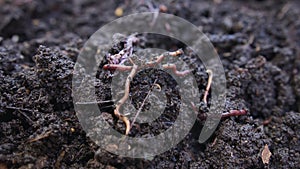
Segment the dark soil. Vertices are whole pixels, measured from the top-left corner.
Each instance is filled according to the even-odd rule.
[[[300,1],[287,1],[257,0],[248,2],[237,0],[193,1],[189,0],[167,1],[143,1],[152,4],[154,9],[166,7],[166,12],[179,16],[198,26],[211,40],[219,54],[225,70],[227,80],[226,111],[234,109],[246,109],[249,113],[245,116],[233,117],[222,120],[212,137],[203,144],[197,143],[202,124],[201,114],[191,131],[176,147],[151,159],[140,159],[122,158],[100,149],[83,131],[74,110],[72,95],[72,72],[78,55],[88,37],[103,25],[117,18],[114,13],[116,7],[121,7],[125,10],[123,15],[152,10],[140,0],[113,1],[79,0],[75,1],[61,0],[44,1],[22,0],[0,1],[0,90],[1,94],[0,109],[0,169],[13,168],[178,168],[299,168],[300,164],[300,22]],[[169,128],[158,124],[168,121],[173,122],[176,118],[176,105],[170,103],[179,99],[174,82],[163,72],[156,70],[148,70],[139,74],[133,79],[131,91],[133,105],[138,107],[150,88],[144,87],[150,85],[157,76],[163,77],[158,81],[170,99],[168,106],[171,111],[166,111],[154,124],[135,126],[129,135],[137,137],[151,133],[155,135]],[[124,132],[124,124],[112,115],[114,105],[110,104],[99,105],[106,117],[117,130]],[[172,50],[183,47],[182,44],[165,40],[147,41],[148,46],[157,46]],[[193,73],[197,76],[198,87],[202,92],[206,85],[207,76],[201,63]],[[111,98],[110,89],[104,85],[97,86],[99,98],[106,100]],[[267,143],[272,154],[268,164],[263,164],[261,153]],[[200,106],[200,112],[204,113],[208,107]],[[193,53],[185,53],[186,58],[193,58]],[[152,105],[146,102],[145,110]],[[156,77],[147,76],[152,71]],[[98,77],[105,79],[105,75]],[[141,83],[141,79],[147,80]]]

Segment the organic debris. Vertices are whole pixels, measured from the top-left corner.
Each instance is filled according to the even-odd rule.
[[[264,147],[264,148],[261,154],[261,158],[264,164],[269,164],[269,161],[272,154],[269,149],[268,145],[266,144]]]

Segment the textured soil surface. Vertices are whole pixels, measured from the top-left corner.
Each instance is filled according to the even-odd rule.
[[[0,0],[0,142],[0,169],[15,168],[172,168],[298,168],[300,164],[300,17],[300,1],[287,1],[257,0],[249,2],[238,0],[193,1],[189,0],[167,1],[137,0],[113,1],[79,0],[70,1],[66,0],[38,1],[30,0]],[[224,67],[227,81],[226,110],[241,109],[248,111],[248,115],[223,119],[212,137],[201,145],[197,140],[203,123],[203,114],[209,109],[204,105],[200,105],[197,121],[188,135],[178,144],[170,150],[152,158],[138,159],[120,157],[101,149],[88,137],[78,121],[72,100],[72,78],[75,62],[86,40],[103,25],[118,18],[118,16],[141,12],[154,12],[159,11],[176,15],[185,19],[197,26],[208,36],[219,54]],[[132,103],[137,109],[149,90],[149,85],[156,79],[168,98],[167,111],[151,125],[135,125],[129,135],[136,137],[151,134],[155,135],[167,129],[176,119],[178,107],[173,102],[180,100],[176,88],[176,84],[165,72],[149,69],[136,75],[132,82],[130,90]],[[112,98],[108,83],[110,72],[99,69],[97,78],[101,79],[101,83],[96,84],[97,96],[102,100],[108,100]],[[180,43],[171,41],[163,37],[156,41],[146,36],[142,35],[146,43],[144,47],[160,47],[170,51],[185,47]],[[99,106],[108,122],[119,132],[124,133],[125,125],[113,115],[113,104],[108,102]],[[207,83],[207,75],[203,66],[200,62],[194,73],[202,97]],[[114,54],[125,48],[120,44],[105,52]],[[264,161],[267,146],[272,154],[269,160]],[[193,54],[185,51],[184,58],[194,58]],[[151,107],[151,103],[146,102],[144,109]]]

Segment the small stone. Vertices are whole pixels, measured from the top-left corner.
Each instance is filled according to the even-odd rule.
[[[12,41],[16,43],[19,41],[19,36],[17,35],[13,35],[12,37]]]
[[[121,17],[123,14],[123,9],[120,7],[119,7],[115,9],[115,14],[117,17]]]

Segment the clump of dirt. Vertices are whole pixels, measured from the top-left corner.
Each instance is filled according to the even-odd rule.
[[[193,168],[217,168],[221,167],[232,168],[295,168],[300,165],[299,123],[300,115],[300,43],[299,2],[294,0],[286,1],[275,1],[267,0],[246,2],[237,0],[225,1],[151,1],[140,1],[136,0],[109,2],[104,3],[96,1],[40,1],[22,0],[0,1],[0,44],[0,91],[1,95],[0,108],[0,168]],[[86,136],[76,116],[72,101],[72,82],[73,68],[84,41],[102,25],[117,18],[113,12],[118,6],[127,14],[144,11],[161,11],[183,17],[197,26],[209,37],[219,54],[225,70],[227,81],[226,111],[234,109],[245,109],[249,112],[247,116],[233,117],[222,120],[213,136],[204,144],[197,143],[202,124],[202,120],[198,119],[190,132],[177,146],[162,154],[146,159],[134,159],[120,157],[102,150]],[[111,124],[120,132],[124,131],[124,125],[111,114],[114,107],[102,108]],[[207,76],[201,64],[195,72],[200,90],[206,87]],[[151,44],[173,50],[184,47],[179,43],[173,43],[163,38]],[[266,143],[272,153],[269,164],[262,164],[261,153]],[[141,131],[136,128],[132,131],[135,135],[161,131],[157,126],[150,128],[141,126]],[[141,74],[134,79],[131,90],[133,94],[137,91],[145,94],[148,90],[140,91],[139,81],[143,79]],[[109,88],[100,85],[101,92],[97,93],[101,99],[110,99],[111,95]],[[186,53],[185,57],[193,59],[193,53]],[[138,96],[132,95],[133,100],[141,100]],[[203,107],[199,109],[205,112],[208,107]],[[166,112],[166,116],[170,116],[173,112]],[[176,117],[172,116],[171,121]]]

